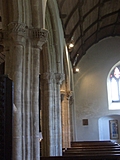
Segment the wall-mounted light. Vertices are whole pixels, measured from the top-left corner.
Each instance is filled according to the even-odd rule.
[[[79,68],[75,67],[73,69],[73,73],[78,73],[79,72]]]
[[[72,49],[74,46],[75,45],[71,42],[69,45],[69,49]]]

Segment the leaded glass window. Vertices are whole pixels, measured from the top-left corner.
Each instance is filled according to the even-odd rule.
[[[120,66],[116,66],[111,72],[110,75],[110,79],[111,93],[111,98],[113,103],[116,102],[120,102]]]

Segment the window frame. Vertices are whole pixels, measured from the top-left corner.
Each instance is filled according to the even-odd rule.
[[[119,94],[118,98],[119,96],[119,100],[113,100],[112,98],[112,94],[111,79],[111,75],[112,75],[115,68],[118,67],[120,72],[120,62],[117,63],[117,64],[112,67],[108,75],[107,82],[107,86],[108,100],[108,106],[109,110],[120,110],[120,92],[119,90]],[[119,76],[119,80],[120,82],[120,78]]]

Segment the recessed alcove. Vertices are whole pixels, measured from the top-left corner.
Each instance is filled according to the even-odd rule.
[[[99,134],[99,140],[109,140],[120,143],[120,115],[116,115],[118,114],[114,115],[107,115],[100,118],[99,118],[98,122]],[[118,122],[118,138],[111,138],[110,135],[110,122],[109,124],[110,120],[117,120]]]

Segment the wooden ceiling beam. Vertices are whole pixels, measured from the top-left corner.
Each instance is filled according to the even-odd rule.
[[[72,16],[78,7],[80,3],[80,0],[78,0],[78,1],[75,6],[74,6],[72,10],[68,16],[64,25],[65,30],[66,29],[69,22]]]
[[[100,22],[99,24],[100,20],[100,17],[101,13],[100,15],[101,11],[101,7],[103,4],[103,0],[99,0],[99,4],[98,13],[98,18],[97,27],[96,40],[96,42],[98,38],[97,35],[99,34],[97,34],[100,28]]]
[[[89,27],[85,29],[84,33],[85,33],[91,28],[95,25],[96,22],[98,25],[99,21],[101,21],[106,18],[113,15],[118,13],[118,11],[116,11],[111,13],[110,13],[100,18],[98,17],[99,18],[90,25],[89,26]]]
[[[75,31],[79,25],[80,22],[78,21],[75,25],[71,32],[70,31],[68,39],[66,39],[66,40],[68,44],[71,39]]]
[[[116,11],[114,7],[112,12],[111,8],[112,9],[111,7],[106,9],[110,5],[113,5],[114,2],[110,0],[100,0],[93,6],[91,6],[91,9],[88,5],[90,4],[86,3],[90,0],[82,1],[84,0],[73,1],[73,9],[70,10],[65,6],[68,10],[69,15],[64,15],[65,13],[61,13],[62,16],[61,19],[65,18],[63,22],[63,25],[64,33],[66,33],[69,35],[65,35],[66,43],[69,43],[72,37],[75,36],[74,38],[74,42],[75,48],[70,53],[71,62],[73,63],[76,61],[75,65],[77,64],[82,57],[86,52],[86,51],[93,43],[97,43],[100,39],[110,36],[120,36],[120,28],[119,30],[120,22],[120,8],[119,6],[119,10],[117,6]],[[76,12],[80,14],[78,16],[76,19],[76,23],[74,19],[74,24],[70,24],[70,21],[73,17],[77,9],[78,12]],[[59,6],[63,7],[63,5],[65,5],[64,0],[56,0],[60,3]],[[88,12],[86,14],[86,11],[82,10],[83,5],[87,5],[85,6],[86,10],[88,8]],[[86,25],[86,29],[84,31],[83,25]],[[99,24],[102,24],[102,20],[104,23],[103,27]],[[68,33],[66,31],[67,28],[69,27],[69,29]],[[67,0],[66,1],[65,1],[67,5],[67,1],[68,1],[69,4],[69,0]],[[93,15],[90,13],[95,12],[94,15]],[[61,12],[62,12],[62,8],[60,8]],[[90,14],[94,17],[89,16]],[[91,28],[95,27],[94,30]],[[104,13],[102,17],[102,12]],[[88,32],[89,30],[89,36],[87,32]],[[89,20],[90,18],[90,22],[89,24]],[[67,25],[71,25],[72,26],[69,26]],[[103,12],[102,10],[103,8]],[[97,18],[96,16],[97,14]],[[77,58],[77,62],[76,60]]]
[[[84,20],[92,11],[98,7],[99,7],[99,1],[95,6],[88,11],[83,17]]]

